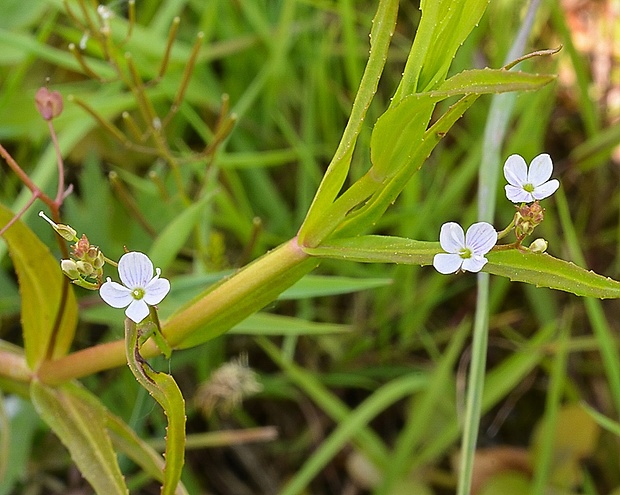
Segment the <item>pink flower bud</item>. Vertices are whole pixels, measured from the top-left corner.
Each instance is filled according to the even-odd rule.
[[[50,120],[60,115],[63,109],[63,102],[61,94],[57,91],[50,91],[45,87],[41,87],[37,92],[35,96],[35,104],[38,111],[45,120]]]

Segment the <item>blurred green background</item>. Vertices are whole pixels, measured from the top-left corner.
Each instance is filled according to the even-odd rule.
[[[47,127],[33,106],[36,89],[45,84],[64,95],[64,114],[54,122],[65,158],[67,181],[75,187],[62,208],[63,220],[116,260],[124,249],[144,251],[197,198],[202,198],[197,227],[181,234],[182,247],[175,259],[155,260],[172,282],[173,292],[160,307],[164,317],[216,279],[295,235],[344,128],[368,53],[368,35],[377,2],[362,0],[140,0],[136,6],[136,25],[126,42],[128,3],[112,2],[110,65],[94,34],[77,25],[60,0],[3,1],[0,7],[0,142],[44,191],[55,194],[56,164]],[[188,452],[184,480],[190,492],[239,495],[284,493],[345,494],[381,493],[385,472],[392,476],[390,494],[442,494],[455,492],[454,470],[475,294],[475,276],[444,277],[429,267],[373,265],[324,261],[319,270],[264,311],[218,339],[153,364],[174,374],[188,402],[188,435],[261,426],[276,426],[276,440],[232,443],[213,447],[201,436]],[[617,420],[617,394],[600,361],[604,347],[616,347],[620,306],[617,301],[585,301],[572,295],[492,278],[487,382],[474,479],[476,493],[610,493],[620,485],[620,447],[616,436],[599,428],[579,404],[583,402]],[[542,151],[552,155],[561,193],[546,202],[546,219],[536,233],[549,241],[549,253],[619,279],[618,158],[620,99],[620,14],[614,1],[543,0],[528,49],[564,47],[557,55],[526,62],[524,70],[558,74],[557,82],[537,92],[519,94],[502,156],[519,153],[529,161]],[[443,141],[388,213],[369,232],[436,241],[443,222],[472,223],[476,218],[477,175],[490,97],[482,97]],[[0,493],[91,493],[64,449],[37,417],[30,404],[6,385],[5,409],[15,441],[3,454],[9,460]],[[501,67],[524,15],[522,1],[493,0],[478,27],[458,52],[450,74],[468,68]],[[143,437],[163,438],[164,416],[125,367],[86,378],[83,382]],[[353,177],[360,177],[369,167],[369,133],[397,86],[420,16],[418,2],[403,0],[386,68],[353,159]],[[163,118],[174,105],[198,31],[205,34],[183,99],[162,132],[178,166],[175,170],[145,133],[137,100],[129,89],[125,53],[130,53],[155,112]],[[245,354],[262,390],[229,409],[218,407],[204,415],[204,394],[195,394],[220,365]],[[76,287],[82,311],[74,349],[122,337],[122,323],[117,311],[102,305],[97,295]],[[20,345],[19,293],[4,242],[0,247],[0,339]],[[0,166],[0,202],[17,212],[30,195],[3,162]],[[23,219],[60,258],[53,232],[36,214],[42,207],[37,203]],[[122,464],[134,494],[159,493],[159,489],[124,460]],[[139,144],[128,148],[76,102],[80,101]],[[181,19],[165,75],[157,77],[175,15]],[[507,225],[514,213],[500,186],[495,226]],[[87,73],[67,47],[82,44],[84,59],[97,78]],[[217,132],[232,114],[237,119],[220,142]],[[123,111],[143,128],[134,134]],[[79,18],[79,1],[66,2]],[[405,470],[386,469],[393,461]],[[601,338],[606,328],[614,338]]]

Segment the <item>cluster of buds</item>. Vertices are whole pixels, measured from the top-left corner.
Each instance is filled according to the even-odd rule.
[[[98,290],[102,283],[103,279],[103,267],[106,261],[105,257],[101,251],[97,246],[91,245],[85,234],[80,238],[77,237],[77,232],[70,226],[61,224],[57,224],[50,219],[41,211],[38,215],[46,220],[59,235],[66,240],[75,243],[72,247],[72,258],[61,260],[61,271],[75,284],[81,287],[92,290]]]
[[[514,224],[515,234],[519,242],[523,241],[523,239],[529,235],[531,235],[536,227],[541,224],[544,219],[544,215],[545,209],[540,205],[539,201],[536,201],[530,205],[524,204],[517,207],[517,211],[514,220]]]

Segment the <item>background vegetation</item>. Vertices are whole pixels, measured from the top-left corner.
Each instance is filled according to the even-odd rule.
[[[54,195],[56,163],[47,127],[34,107],[34,93],[46,82],[65,97],[65,110],[55,124],[73,192],[65,202],[61,217],[110,256],[128,249],[148,252],[158,235],[172,225],[190,198],[205,193],[199,212],[201,228],[182,237],[183,247],[175,258],[155,260],[172,282],[173,292],[160,306],[163,317],[218,278],[293,236],[298,229],[346,123],[368,53],[368,37],[376,1],[280,0],[138,1],[133,35],[118,53],[130,52],[158,115],[174,108],[164,132],[178,169],[147,141],[126,148],[102,122],[110,122],[138,142],[122,111],[139,121],[139,103],[112,66],[101,61],[98,45],[70,18],[60,0],[3,1],[0,7],[0,141],[42,189]],[[321,493],[453,493],[469,342],[476,291],[474,275],[442,276],[429,267],[374,265],[329,261],[263,312],[209,343],[152,363],[173,373],[188,402],[189,449],[183,479],[191,494]],[[476,493],[611,493],[620,483],[618,436],[600,428],[582,406],[583,402],[617,420],[619,396],[600,360],[601,350],[617,347],[618,301],[600,302],[492,277],[491,311],[487,378],[474,483]],[[562,189],[546,203],[547,215],[537,234],[548,240],[550,253],[617,279],[620,275],[617,169],[612,152],[619,139],[618,19],[610,16],[612,2],[542,2],[529,43],[531,50],[564,46],[558,55],[528,62],[527,70],[559,74],[557,82],[536,92],[518,94],[503,156],[518,152],[529,160],[543,151],[551,154]],[[482,97],[454,128],[372,232],[436,241],[442,222],[475,222],[477,182],[490,97]],[[3,445],[4,469],[0,493],[90,493],[67,453],[16,388],[6,382],[3,415],[10,424],[11,442]],[[125,367],[86,377],[82,382],[140,435],[158,442],[164,437],[165,417]],[[492,1],[481,22],[456,55],[450,74],[472,67],[501,67],[522,20],[522,1]],[[353,160],[354,175],[362,176],[368,167],[370,131],[396,89],[420,15],[417,3],[403,0],[386,67]],[[103,305],[97,294],[76,288],[81,310],[75,349],[123,337],[120,313]],[[0,245],[0,337],[7,343],[21,344],[19,293],[4,243]],[[200,388],[221,364],[245,355],[261,387],[245,367],[223,394],[230,400],[242,385],[258,393],[227,408],[228,401],[217,401]],[[17,212],[30,195],[4,163],[0,169],[0,202]],[[60,258],[52,230],[36,216],[38,204],[23,219]],[[174,106],[198,31],[204,33],[191,79],[177,111]],[[158,493],[158,487],[123,460],[132,493]],[[175,15],[181,19],[166,73],[157,76]],[[66,47],[85,43],[91,77]],[[127,3],[113,3],[111,24],[126,26]],[[515,212],[505,202],[498,210],[496,225],[507,225]],[[259,441],[247,439],[245,429],[267,426],[278,430],[258,430]]]

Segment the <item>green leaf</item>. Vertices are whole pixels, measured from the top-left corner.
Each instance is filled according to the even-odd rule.
[[[392,279],[384,278],[358,278],[338,276],[307,275],[300,280],[291,287],[278,296],[278,300],[293,300],[325,296],[344,294],[386,286],[392,284]]]
[[[506,277],[512,280],[569,292],[579,296],[602,298],[620,298],[620,282],[587,270],[569,262],[555,258],[547,254],[537,254],[511,249],[507,250],[492,251],[487,254],[488,262],[482,271]],[[304,248],[305,252],[313,256],[362,262],[431,265],[434,255],[442,251],[438,242],[419,241],[396,237],[370,235],[328,241],[316,248]]]
[[[250,316],[230,330],[230,333],[250,335],[320,335],[347,332],[352,328],[346,325],[326,323],[318,323],[298,318],[266,313],[258,313]]]
[[[490,273],[507,277],[514,281],[530,283],[540,287],[546,287],[570,292],[579,296],[601,298],[620,298],[620,282],[575,265],[574,263],[555,258],[547,254],[537,254],[515,250],[490,252],[487,256],[489,262],[484,270]]]
[[[427,128],[433,109],[439,98],[427,94],[409,97],[396,107],[387,111],[377,120],[371,136],[371,154],[372,170],[375,177],[380,181],[392,176],[406,164],[412,157],[416,148],[420,147],[423,136]]]
[[[411,52],[402,78],[393,101],[399,102],[406,95],[417,92],[421,92],[433,87],[445,78],[456,52],[480,20],[488,4],[488,0],[466,0],[458,2],[451,0],[428,0],[421,3],[422,15]]]
[[[27,363],[33,370],[45,359],[63,357],[68,351],[73,339],[77,322],[77,304],[72,288],[60,270],[59,261],[52,256],[49,250],[27,226],[19,220],[4,234],[19,282],[21,299],[21,318]],[[5,225],[12,219],[13,213],[0,204],[0,227]]]
[[[92,486],[96,493],[110,495],[125,495],[129,493],[120,470],[115,453],[105,427],[106,410],[100,402],[76,384],[68,383],[57,388],[49,387],[33,379],[30,390],[32,401],[41,417],[52,429],[67,448],[80,471]]]
[[[401,168],[395,176],[359,208],[347,212],[346,219],[338,228],[337,233],[338,237],[347,237],[365,232],[369,225],[374,225],[394,202],[411,178],[422,166],[435,147],[451,128],[480,96],[472,94],[463,97],[453,105],[426,131],[419,144],[415,149],[407,164]]]
[[[377,88],[387,57],[388,51],[398,12],[399,0],[380,0],[373,22],[370,37],[370,49],[369,58],[353,104],[350,117],[336,152],[323,178],[306,217],[299,231],[299,241],[303,244],[308,233],[315,229],[317,224],[322,223],[325,210],[332,204],[346,180],[358,136],[361,132],[366,113],[371,103]]]
[[[464,94],[480,94],[501,93],[517,91],[529,91],[538,89],[555,80],[556,76],[547,74],[534,74],[517,71],[511,71],[503,69],[494,69],[487,68],[483,69],[465,70],[448,79],[436,89],[426,94],[444,98]]]
[[[108,411],[106,418],[106,423],[110,437],[114,446],[126,455],[143,469],[148,474],[153,478],[161,482],[163,481],[163,473],[165,462],[161,455],[149,444],[138,436],[128,425],[119,418]],[[182,483],[179,483],[176,490],[175,495],[187,495],[187,491]]]
[[[185,444],[185,402],[179,388],[172,376],[164,373],[157,372],[148,365],[139,353],[138,336],[138,330],[136,324],[127,318],[125,322],[125,349],[129,367],[136,379],[160,405],[164,411],[168,421],[166,432],[166,461],[164,467],[161,495],[174,495],[179,484],[184,462]]]
[[[524,473],[507,469],[506,471],[500,472],[490,477],[485,483],[480,491],[480,495],[521,495],[529,493],[531,489],[529,477]]]
[[[530,74],[522,72],[486,68],[488,69],[464,71],[450,78],[433,91],[413,94],[405,98],[397,105],[386,111],[377,121],[371,136],[371,161],[373,165],[373,175],[379,181],[393,176],[405,165],[410,162],[416,151],[420,146],[433,110],[436,103],[449,97],[461,95],[476,95],[538,89],[554,80],[555,76],[549,75]]]
[[[609,158],[612,154],[613,150],[620,144],[620,123],[615,124],[597,132],[571,151],[570,156],[570,160],[573,164],[577,165],[580,171],[584,172],[608,163]]]

